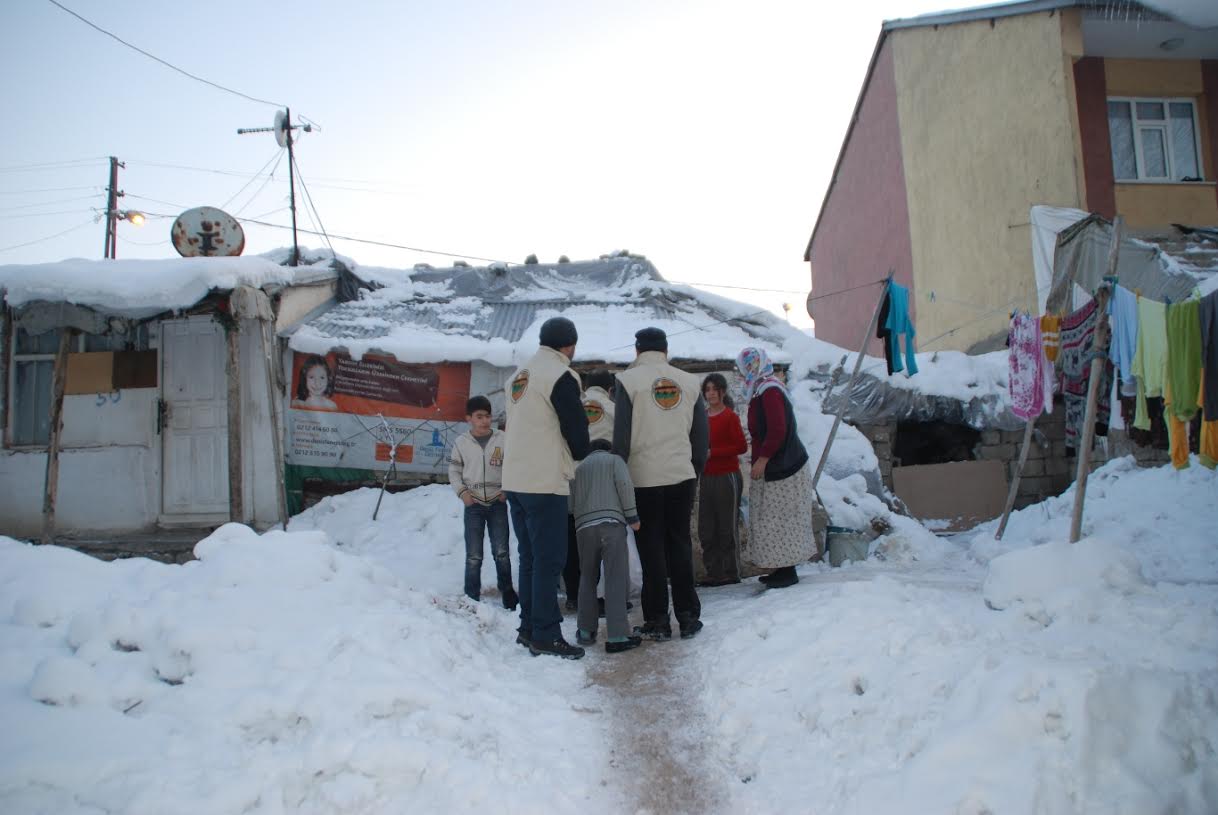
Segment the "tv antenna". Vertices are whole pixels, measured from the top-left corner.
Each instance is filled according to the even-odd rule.
[[[272,127],[238,128],[236,132],[240,135],[253,133],[272,132],[279,146],[287,148],[289,155],[290,208],[292,221],[293,249],[290,258],[289,266],[298,266],[299,252],[297,234],[297,222],[294,183],[294,140],[292,134],[293,129],[312,133],[313,125],[307,122],[302,125],[293,125],[291,122],[290,107],[276,112]]]

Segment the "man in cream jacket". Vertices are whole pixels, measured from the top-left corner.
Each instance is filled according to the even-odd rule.
[[[695,589],[692,559],[691,516],[696,480],[709,454],[708,420],[699,378],[668,364],[666,334],[660,328],[644,328],[636,333],[636,360],[617,376],[613,450],[627,460],[636,495],[636,505],[642,529],[635,535],[642,571],[642,605],[645,624],[636,631],[643,637],[661,642],[672,637],[668,600],[668,584],[671,579],[673,608],[683,640],[695,636],[702,627],[700,602]]]
[[[553,317],[540,326],[540,349],[514,373],[506,387],[507,446],[512,452],[503,466],[503,487],[508,496],[511,518],[519,546],[518,588],[521,618],[517,642],[528,647],[534,656],[544,654],[578,660],[585,650],[570,644],[561,636],[561,613],[557,600],[557,581],[566,561],[569,482],[574,478],[575,461],[583,459],[589,451],[588,423],[582,402],[580,377],[570,368],[578,336],[574,323],[564,317]]]

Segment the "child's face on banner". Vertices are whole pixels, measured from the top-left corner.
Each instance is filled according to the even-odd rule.
[[[317,397],[324,396],[328,386],[328,373],[325,367],[320,365],[315,365],[308,372],[306,376],[306,386],[310,397]]]

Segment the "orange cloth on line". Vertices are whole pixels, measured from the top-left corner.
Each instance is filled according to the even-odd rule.
[[[1164,420],[1167,427],[1169,438],[1169,450],[1172,464],[1177,469],[1186,469],[1189,465],[1188,422],[1182,421],[1170,407],[1172,399],[1170,383],[1165,377],[1163,390],[1164,406]]]
[[[1056,362],[1060,345],[1059,335],[1061,319],[1060,315],[1046,315],[1041,316],[1040,322],[1042,337],[1042,343],[1046,359],[1052,363]]]
[[[1203,417],[1199,441],[1199,455],[1201,464],[1210,469],[1218,468],[1218,420],[1204,421]],[[1199,404],[1204,402],[1204,371],[1202,375],[1201,392],[1198,398]]]

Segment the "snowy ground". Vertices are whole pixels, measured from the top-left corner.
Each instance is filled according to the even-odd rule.
[[[757,812],[882,813],[1210,813],[1218,810],[1218,476],[1201,468],[1142,470],[1118,459],[1090,478],[1083,542],[1066,545],[1072,493],[1014,514],[1002,543],[993,542],[994,523],[945,541],[902,519],[876,546],[883,557],[837,569],[808,564],[797,587],[762,594],[756,581],[702,592],[706,630],[695,640],[656,644],[613,658],[595,649],[581,663],[531,657],[513,642],[515,616],[498,606],[490,558],[484,564],[484,600],[476,605],[460,597],[462,558],[459,504],[445,486],[386,496],[378,522],[370,521],[375,492],[363,491],[328,499],[292,521],[289,531],[261,535],[231,524],[198,545],[199,561],[175,567],[143,561],[104,563],[66,550],[0,541],[0,810],[7,813]],[[884,513],[855,479],[828,484],[830,512]]]

